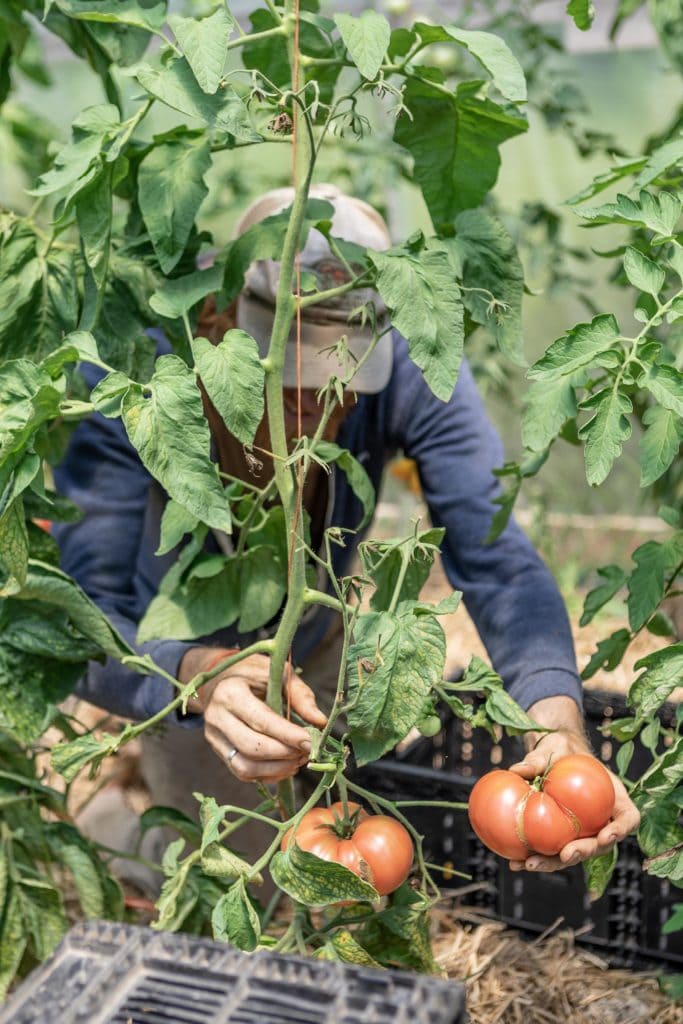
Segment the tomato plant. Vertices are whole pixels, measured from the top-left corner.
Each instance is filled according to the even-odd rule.
[[[204,930],[249,949],[268,944],[251,892],[267,869],[302,908],[387,892],[404,929],[391,960],[431,969],[425,914],[439,890],[416,834],[390,801],[339,837],[319,820],[315,804],[336,785],[341,793],[349,745],[360,764],[381,757],[418,725],[428,736],[438,730],[434,699],[477,726],[523,731],[534,726],[494,673],[474,659],[460,684],[443,683],[447,643],[438,617],[456,610],[457,594],[435,606],[419,599],[445,531],[416,528],[406,537],[360,545],[361,575],[338,573],[334,553],[367,526],[376,491],[364,467],[347,450],[306,437],[291,451],[285,429],[282,366],[296,307],[364,288],[380,296],[432,395],[444,402],[454,390],[465,342],[481,327],[491,340],[483,365],[523,364],[521,318],[524,272],[517,248],[490,196],[506,141],[527,130],[527,99],[570,134],[574,112],[545,57],[559,45],[512,4],[506,13],[525,52],[523,61],[470,10],[464,24],[437,26],[416,18],[392,22],[376,9],[325,17],[314,0],[264,0],[241,26],[224,3],[185,3],[172,13],[166,1],[6,0],[0,8],[0,139],[31,197],[0,213],[0,754],[6,815],[0,837],[0,948],[0,993],[27,963],[50,952],[67,927],[63,894],[53,885],[52,864],[68,867],[79,885],[84,913],[121,915],[120,891],[68,818],[68,792],[75,776],[174,714],[219,667],[184,685],[151,652],[178,636],[190,643],[211,626],[255,633],[276,621],[269,634],[225,658],[232,665],[256,652],[272,658],[267,703],[282,713],[281,681],[301,619],[314,605],[335,610],[343,619],[344,647],[330,725],[314,737],[319,785],[301,808],[286,785],[253,812],[201,800],[201,825],[165,810],[145,820],[176,826],[182,838],[166,852],[158,927]],[[532,385],[523,423],[524,460],[498,471],[513,487],[499,499],[490,537],[503,529],[524,480],[538,472],[554,443],[584,444],[589,484],[605,480],[634,423],[641,427],[642,485],[675,498],[683,414],[679,326],[683,313],[683,261],[678,224],[683,193],[677,136],[650,142],[647,153],[602,175],[577,201],[634,176],[637,195],[580,211],[589,222],[629,231],[617,270],[618,283],[636,290],[635,330],[622,329],[609,313],[568,330],[528,372]],[[184,547],[149,606],[136,636],[129,636],[60,569],[57,545],[36,523],[74,522],[80,511],[51,487],[71,431],[94,413],[115,421],[168,501],[161,525],[161,548]],[[281,281],[294,281],[298,246],[309,231],[330,235],[331,205],[309,199],[311,181],[327,149],[343,151],[343,172],[366,194],[369,144],[383,162],[378,182],[411,181],[432,224],[386,253],[338,250],[350,276],[331,290],[312,283],[279,293],[268,354],[260,359],[254,339],[229,332],[214,348],[195,337],[204,301],[215,294],[225,307],[237,298],[253,255],[281,263]],[[635,716],[611,726],[626,773],[635,735],[644,735],[654,762],[631,791],[644,813],[640,839],[655,872],[681,880],[681,853],[676,841],[683,740],[662,735],[655,712],[681,678],[681,645],[674,642],[643,661],[629,698]],[[585,622],[621,591],[627,595],[629,627],[603,642],[585,672],[616,664],[641,629],[673,636],[659,605],[680,588],[683,547],[680,501],[663,511],[670,534],[635,551],[633,565],[606,567],[586,601]],[[108,661],[123,671],[155,676],[169,703],[114,735],[91,733],[58,710],[88,666]],[[35,57],[45,36],[66,47],[91,77],[69,140],[25,106],[23,85],[44,88],[51,78]],[[246,203],[252,150],[279,186],[298,168],[291,208],[231,242],[209,234],[227,192]],[[266,485],[224,479],[213,459],[198,376],[228,429],[249,452],[265,409],[275,478]],[[330,525],[318,550],[312,551],[301,496],[312,465],[345,472],[360,509],[357,532]],[[528,798],[528,829],[566,826],[572,779],[558,779]],[[36,776],[30,752],[50,724],[62,735],[51,762],[65,779],[67,796],[59,799]],[[248,862],[226,845],[252,815],[270,822],[274,840]],[[329,422],[356,370],[340,336],[341,369],[320,392],[323,425]],[[298,919],[279,948],[318,948],[334,936]],[[229,533],[236,522],[241,534],[234,551],[205,557],[207,537]],[[495,780],[503,820],[513,823],[515,791]],[[372,303],[362,310],[376,347],[382,331]],[[161,327],[172,352],[158,358],[151,331]],[[281,843],[291,827],[312,856],[297,859],[298,845]],[[483,694],[484,710],[475,714],[458,691]],[[574,141],[582,154],[600,143],[578,132]],[[343,709],[348,717],[344,743],[332,733]],[[415,854],[417,891],[402,884]],[[592,5],[570,4],[586,23]],[[93,388],[85,378],[94,366],[102,376]],[[528,94],[522,64],[533,70]],[[320,569],[327,590],[312,584]],[[185,838],[195,849],[181,858]]]
[[[609,773],[599,761],[587,755],[568,755],[557,760],[542,777],[537,778],[532,784],[514,772],[498,770],[487,773],[475,783],[469,801],[469,817],[472,828],[486,846],[500,855],[513,860],[524,860],[532,852],[555,856],[571,840],[596,835],[609,820],[614,807],[614,789]]]

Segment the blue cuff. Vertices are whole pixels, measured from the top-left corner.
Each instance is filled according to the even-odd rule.
[[[144,717],[151,717],[172,701],[177,694],[177,690],[168,680],[158,675],[151,675],[145,679],[146,698],[144,704]],[[182,657],[191,649],[200,645],[172,640],[154,642],[153,660],[165,671],[177,679]],[[185,728],[197,728],[203,724],[203,716],[198,714],[182,715],[179,707],[167,715],[166,720],[170,724]]]
[[[581,711],[583,710],[583,688],[579,675],[563,668],[548,668],[542,670],[538,670],[526,676],[512,685],[509,690],[510,694],[526,712],[537,701],[556,696],[567,696],[573,699]]]

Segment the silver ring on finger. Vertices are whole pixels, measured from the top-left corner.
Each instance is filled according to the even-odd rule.
[[[228,755],[226,759],[226,762],[230,770],[233,771],[232,762],[239,752],[237,748],[233,748]]]

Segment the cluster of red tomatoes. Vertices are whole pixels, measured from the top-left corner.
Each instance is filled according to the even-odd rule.
[[[553,856],[572,840],[596,835],[610,819],[614,808],[614,788],[608,772],[596,758],[588,755],[569,755],[557,759],[543,776],[531,783],[511,771],[495,770],[481,777],[474,786],[469,801],[469,817],[473,830],[485,845],[497,854],[512,860],[524,860],[532,852]]]

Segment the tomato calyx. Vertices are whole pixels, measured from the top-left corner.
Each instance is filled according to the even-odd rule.
[[[350,839],[354,834],[360,822],[365,815],[363,808],[359,806],[355,806],[350,812],[348,807],[345,808],[345,813],[341,815],[335,810],[333,812],[333,821],[318,824],[317,828],[326,831],[340,839]]]

